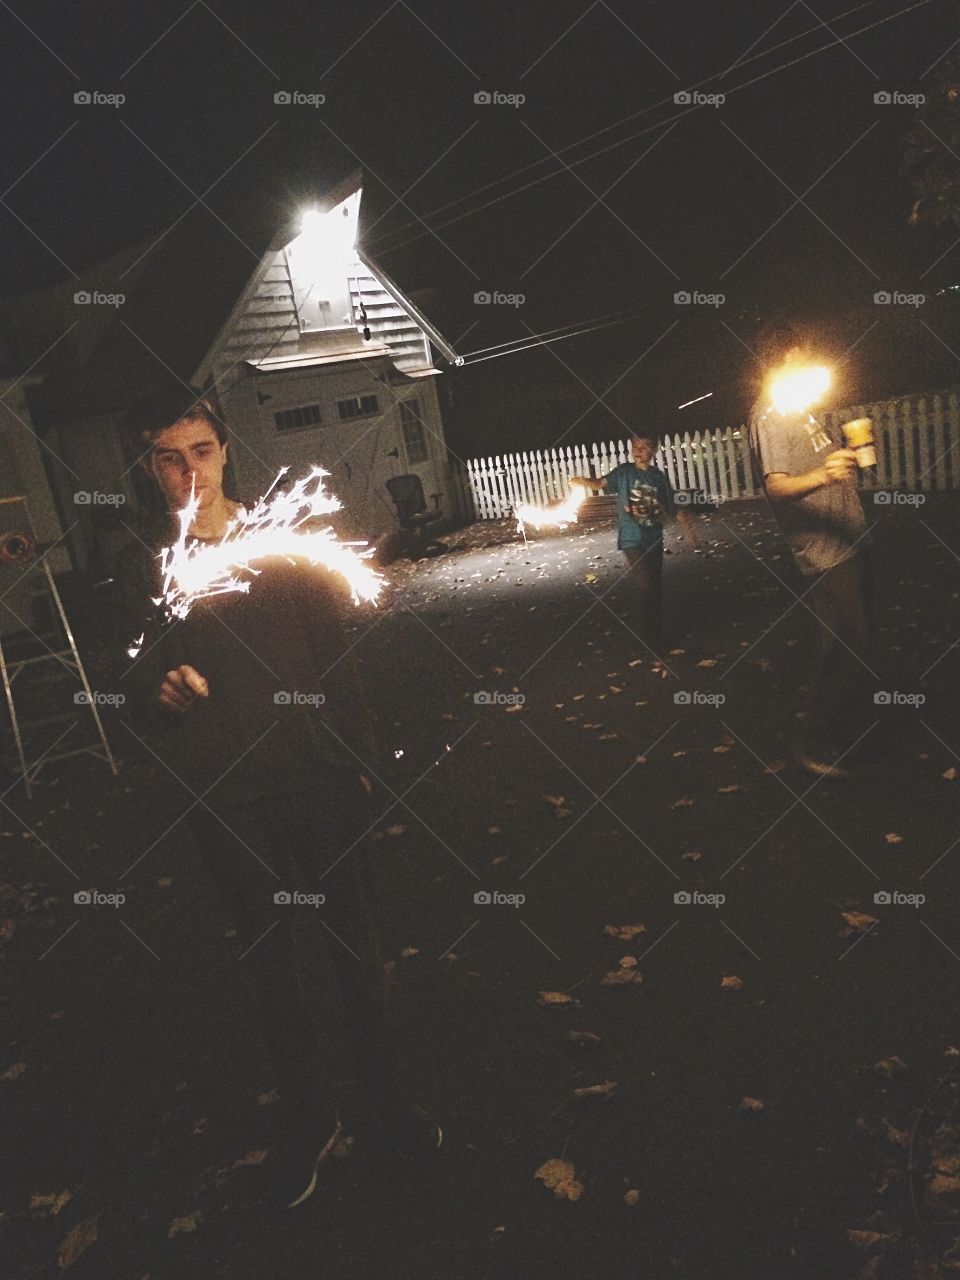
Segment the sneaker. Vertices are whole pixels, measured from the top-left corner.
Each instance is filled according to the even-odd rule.
[[[270,1149],[263,1165],[259,1167],[261,1191],[258,1200],[265,1212],[280,1213],[297,1208],[313,1194],[317,1186],[319,1167],[331,1154],[343,1135],[343,1128],[338,1115],[333,1120],[318,1124],[304,1119],[298,1129],[293,1127]]]
[[[443,1140],[443,1129],[420,1105],[406,1098],[398,1091],[390,1090],[368,1095],[371,1119],[380,1133],[401,1157],[411,1160],[423,1159],[434,1155],[441,1147]]]

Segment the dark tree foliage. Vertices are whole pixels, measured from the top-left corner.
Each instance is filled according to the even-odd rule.
[[[931,72],[924,89],[926,99],[917,112],[915,120],[905,135],[904,172],[908,175],[915,198],[908,221],[911,226],[927,221],[939,226],[950,220],[960,227],[960,54],[952,54]]]

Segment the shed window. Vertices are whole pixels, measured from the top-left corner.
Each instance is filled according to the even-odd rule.
[[[361,395],[338,401],[338,410],[341,420],[349,420],[361,417],[373,415],[379,412],[378,396],[374,395]]]
[[[274,416],[277,431],[292,430],[321,424],[321,413],[319,404],[315,403],[278,411]]]
[[[420,402],[416,399],[400,401],[400,414],[403,437],[408,463],[416,463],[426,461],[428,457],[428,452],[425,427],[421,415]]]

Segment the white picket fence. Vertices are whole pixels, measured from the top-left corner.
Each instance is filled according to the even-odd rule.
[[[857,406],[821,415],[831,427],[859,417],[870,417],[875,423],[878,458],[876,481],[861,472],[861,487],[932,491],[960,488],[960,406],[957,391]],[[455,468],[453,477],[459,493],[462,515],[467,519],[487,520],[508,517],[520,501],[545,506],[568,496],[570,475],[601,476],[618,464],[631,460],[629,441],[612,441],[473,459]],[[724,501],[761,497],[750,465],[746,426],[672,435],[658,451],[654,461],[667,475],[674,490],[698,490]]]

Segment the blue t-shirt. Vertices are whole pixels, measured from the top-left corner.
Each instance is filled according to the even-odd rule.
[[[673,491],[666,476],[657,467],[639,468],[633,463],[624,463],[611,470],[604,478],[607,493],[617,494],[618,526],[618,549],[648,548],[663,539],[663,513],[674,514]]]

